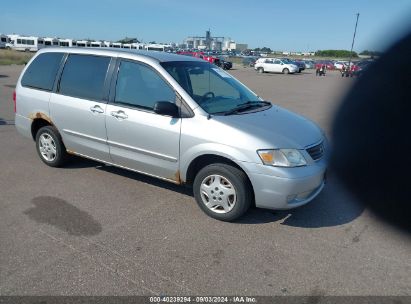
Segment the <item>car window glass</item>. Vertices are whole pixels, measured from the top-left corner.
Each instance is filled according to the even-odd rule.
[[[221,113],[232,110],[238,106],[248,102],[260,102],[261,100],[256,94],[252,92],[229,74],[216,66],[207,62],[191,61],[171,61],[160,63],[201,108],[210,114]]]
[[[240,99],[240,92],[227,82],[221,81],[221,77],[218,77],[218,73],[214,73],[212,69],[206,69],[202,74],[194,73],[188,73],[191,81],[193,95],[195,100],[197,101],[201,100],[204,95],[208,92],[212,92],[216,96],[233,99]]]
[[[120,64],[116,86],[115,102],[134,106],[152,110],[156,102],[161,101],[166,101],[175,103],[175,92],[165,81],[159,74],[152,69],[142,64],[128,61],[124,61]]]
[[[276,60],[275,59],[274,64],[280,64],[283,63],[279,60]]]
[[[22,79],[21,83],[23,86],[45,90],[50,91],[53,89],[54,82],[64,53],[43,53],[36,57],[32,63],[28,67]]]
[[[60,82],[59,88],[59,92],[64,95],[98,101],[103,99],[104,83],[107,71],[111,58],[109,57],[85,55],[70,54],[65,65]]]

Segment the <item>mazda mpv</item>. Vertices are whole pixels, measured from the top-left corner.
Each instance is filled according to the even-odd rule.
[[[76,155],[152,176],[174,183],[190,185],[199,206],[207,215],[220,220],[231,221],[243,215],[252,204],[259,208],[278,209],[289,209],[303,205],[314,199],[324,187],[327,142],[323,132],[309,120],[264,100],[222,69],[201,59],[161,52],[127,50],[64,48],[47,48],[39,51],[25,67],[18,81],[14,97],[15,107],[15,126],[20,133],[35,140],[37,154],[46,165],[54,167],[63,166],[70,155]]]

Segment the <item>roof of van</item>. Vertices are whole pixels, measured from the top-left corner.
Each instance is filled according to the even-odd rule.
[[[89,47],[85,48],[81,47],[49,47],[47,48],[43,48],[39,50],[39,53],[48,52],[54,52],[77,53],[113,56],[120,56],[123,54],[140,56],[150,58],[156,60],[160,62],[177,61],[194,61],[207,62],[203,60],[193,57],[187,56],[164,52],[158,51],[151,51],[128,49],[121,49],[105,47],[95,47],[97,48]]]

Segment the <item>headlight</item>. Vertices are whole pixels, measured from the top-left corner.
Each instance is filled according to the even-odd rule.
[[[266,165],[282,167],[292,167],[303,166],[307,164],[305,159],[299,150],[293,149],[277,149],[273,150],[258,150],[257,152],[262,161]]]

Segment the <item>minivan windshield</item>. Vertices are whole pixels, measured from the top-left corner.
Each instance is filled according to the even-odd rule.
[[[204,110],[209,114],[226,115],[230,115],[254,111],[264,110],[272,106],[269,102],[264,102],[256,95],[229,74],[216,66],[207,62],[187,61],[172,61],[170,62],[162,62],[161,64],[165,69],[196,102]]]

